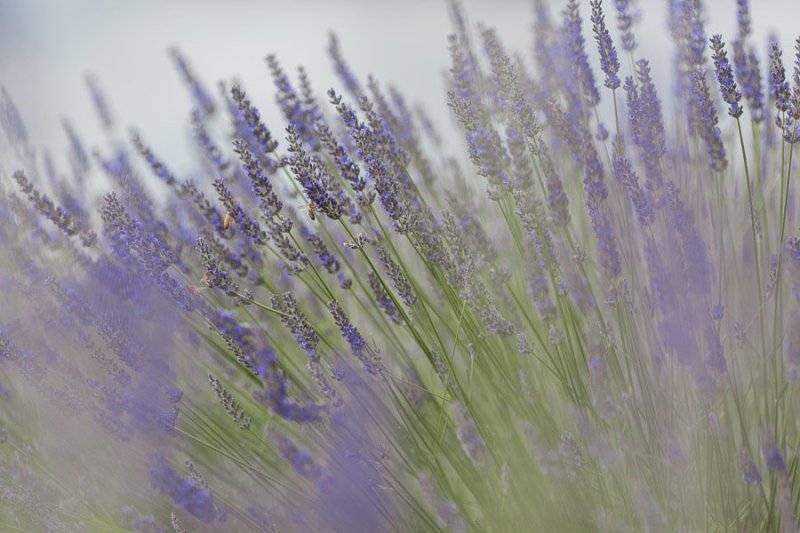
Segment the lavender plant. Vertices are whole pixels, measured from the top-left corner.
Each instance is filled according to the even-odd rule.
[[[342,86],[320,94],[303,68],[293,78],[271,54],[266,65],[285,124],[265,124],[257,100],[238,83],[211,90],[178,48],[169,52],[192,100],[189,126],[196,150],[194,169],[181,176],[136,132],[125,138],[97,77],[86,80],[108,142],[85,145],[74,123],[65,122],[69,166],[61,168],[30,137],[9,92],[0,96],[0,266],[0,424],[0,530],[33,531],[796,531],[800,528],[800,244],[793,153],[800,126],[800,39],[790,75],[776,42],[763,58],[753,42],[748,2],[736,0],[737,35],[707,37],[700,0],[671,0],[669,25],[675,46],[674,87],[657,87],[652,71],[665,69],[663,58],[641,57],[632,3],[566,0],[558,17],[536,1],[533,58],[511,54],[496,31],[470,25],[454,0],[447,96],[467,154],[447,153],[425,112],[409,105],[398,90],[352,71],[346,60],[347,40],[330,35],[327,48]]]

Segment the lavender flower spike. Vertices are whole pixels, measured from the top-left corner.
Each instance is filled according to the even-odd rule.
[[[101,90],[95,77],[91,75],[87,75],[85,78],[86,85],[90,92],[95,109],[100,119],[102,126],[107,130],[113,129],[114,121],[104,94]]]
[[[309,201],[321,212],[333,220],[339,219],[345,212],[340,198],[334,193],[332,185],[333,179],[319,159],[315,156],[308,156],[302,146],[302,142],[293,125],[287,126],[289,150],[292,154],[289,163],[291,169],[304,189]]]
[[[617,74],[619,70],[620,65],[616,50],[605,24],[601,0],[591,0],[592,11],[591,20],[593,24],[593,30],[600,54],[601,68],[606,75],[604,85],[608,88],[614,90],[620,86],[620,80]]]
[[[197,247],[201,254],[203,264],[206,269],[202,280],[204,284],[211,288],[219,288],[230,296],[236,296],[239,290],[238,286],[230,277],[227,271],[223,270],[218,263],[211,248],[205,240],[201,238],[197,242]]]
[[[332,31],[329,35],[327,52],[334,64],[336,72],[342,82],[353,97],[358,99],[362,94],[362,90],[358,81],[343,58],[338,38]]]
[[[655,215],[649,191],[640,186],[638,177],[633,169],[629,160],[624,157],[622,148],[621,139],[616,139],[614,156],[613,161],[613,168],[617,179],[623,184],[636,211],[639,223],[643,226],[650,224],[654,221]]]
[[[733,56],[736,75],[743,95],[749,105],[750,113],[751,117],[754,122],[761,122],[764,118],[764,105],[763,82],[760,71],[760,67],[758,57],[752,49],[746,49],[742,41],[737,40],[733,42]]]
[[[787,465],[782,452],[771,433],[767,430],[763,430],[761,437],[761,454],[766,464],[768,469],[782,473],[786,472]]]
[[[152,151],[144,142],[137,131],[131,129],[130,133],[131,141],[139,153],[144,157],[154,174],[164,181],[167,185],[172,186],[176,183],[176,179],[168,168]]]
[[[770,96],[774,99],[776,108],[779,113],[786,113],[789,109],[790,89],[786,77],[785,68],[782,61],[782,52],[777,42],[773,42],[770,51],[770,67],[769,74]],[[783,127],[781,117],[777,117],[777,122],[779,127]]]
[[[632,77],[627,77],[624,84],[627,98],[627,103],[632,129],[633,141],[639,149],[641,159],[651,188],[662,188],[664,180],[662,165],[662,159],[666,152],[666,137],[662,112],[662,106],[650,73],[650,66],[647,60],[642,59],[636,62],[636,75],[637,85]]]
[[[327,304],[337,326],[340,330],[343,337],[351,347],[353,353],[362,363],[366,371],[371,374],[378,374],[382,369],[382,365],[380,355],[367,344],[359,332],[352,324],[342,308],[336,300],[332,300]]]
[[[596,86],[593,72],[589,64],[584,45],[584,39],[581,28],[582,20],[579,13],[579,4],[577,0],[569,0],[568,4],[563,13],[564,18],[563,29],[564,45],[570,61],[580,83],[585,101],[592,108],[600,102],[600,96]]]
[[[93,231],[84,229],[75,217],[61,206],[56,206],[48,196],[39,192],[27,178],[26,173],[22,170],[18,170],[14,172],[13,177],[19,186],[22,192],[28,195],[28,198],[35,210],[50,220],[65,234],[69,236],[78,236],[84,246],[88,247],[94,245],[97,239],[96,235]]]
[[[258,151],[257,155],[262,155],[274,152],[278,148],[278,143],[273,138],[270,132],[261,120],[260,114],[256,107],[251,104],[244,91],[239,85],[234,85],[231,89],[231,95],[239,111],[242,115],[247,132],[242,132],[242,135],[246,133],[248,137],[252,136],[254,143],[258,146],[251,146],[250,148]]]
[[[717,125],[718,120],[714,104],[711,98],[704,71],[698,70],[691,73],[692,86],[694,103],[693,108],[696,114],[690,119],[694,122],[695,129],[705,143],[709,158],[709,165],[713,171],[723,171],[727,166],[726,154],[721,136],[721,131]]]
[[[617,16],[617,27],[621,34],[622,49],[629,53],[635,50],[637,44],[632,30],[633,24],[633,17],[630,10],[631,4],[631,0],[614,0]]]
[[[757,485],[761,483],[762,479],[761,475],[750,454],[744,450],[740,450],[738,457],[738,464],[739,470],[745,483],[752,485]]]
[[[797,128],[797,121],[800,120],[800,38],[799,36],[795,43],[795,61],[793,71],[793,84],[790,105],[789,116],[794,122],[794,127]],[[797,132],[791,132],[791,142],[795,142],[797,139]]]
[[[297,309],[297,301],[291,293],[287,292],[281,296],[277,295],[272,296],[271,301],[273,307],[282,312],[281,321],[292,333],[300,346],[305,350],[310,360],[317,361],[318,355],[314,352],[320,340],[319,335],[309,323],[303,313]]]
[[[250,180],[254,191],[259,200],[259,205],[264,215],[268,220],[278,216],[283,206],[282,202],[274,191],[271,181],[264,172],[262,166],[258,160],[247,147],[247,143],[241,139],[236,138],[233,142],[234,151],[239,157],[246,174]]]
[[[177,506],[185,510],[203,522],[207,523],[213,521],[217,516],[217,511],[214,505],[213,495],[208,488],[204,486],[191,476],[184,478],[178,474],[162,453],[157,453],[152,458],[149,471],[151,485],[160,492],[169,495]]]
[[[743,110],[740,104],[741,96],[733,76],[733,71],[727,57],[721,35],[715,34],[710,40],[713,53],[712,57],[715,68],[715,76],[720,86],[720,90],[723,100],[729,105],[728,114],[734,118],[739,118],[742,114]]]
[[[737,19],[738,39],[745,40],[752,32],[752,23],[749,9],[748,0],[737,0]]]
[[[213,113],[216,107],[206,87],[199,81],[184,55],[178,47],[172,47],[169,52],[179,73],[190,90],[195,101],[198,107],[207,115]]]
[[[232,217],[236,224],[242,231],[246,235],[251,238],[254,244],[263,245],[270,239],[261,226],[245,212],[241,205],[235,200],[231,192],[223,179],[218,179],[213,182],[213,185],[218,194],[220,200],[227,210],[228,214]]]

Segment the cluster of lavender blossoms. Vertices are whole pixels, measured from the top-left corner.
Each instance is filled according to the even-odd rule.
[[[794,149],[800,139],[800,38],[791,63],[777,43],[754,43],[747,0],[724,1],[738,27],[731,37],[708,32],[702,0],[669,0],[674,62],[641,56],[635,3],[624,0],[533,2],[533,48],[514,54],[492,28],[471,25],[457,0],[451,0],[452,28],[446,99],[466,153],[449,153],[426,112],[393,87],[354,72],[346,62],[347,41],[330,35],[327,47],[340,87],[319,91],[303,68],[290,72],[271,54],[264,65],[283,122],[264,122],[263,94],[249,93],[241,82],[208,85],[178,48],[168,51],[189,94],[185,117],[195,150],[192,169],[179,173],[138,130],[119,124],[97,77],[86,81],[106,139],[88,142],[80,136],[81,121],[64,121],[67,157],[54,157],[30,136],[8,90],[0,98],[0,531],[61,532],[312,531],[798,531],[800,524],[800,235]],[[654,80],[672,75],[675,86],[659,87]]]

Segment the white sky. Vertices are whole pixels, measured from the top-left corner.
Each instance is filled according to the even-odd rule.
[[[238,77],[266,117],[270,128],[282,139],[283,121],[277,122],[273,87],[263,60],[266,53],[275,52],[289,74],[299,63],[305,66],[319,94],[331,86],[341,89],[325,52],[328,30],[336,30],[351,68],[363,80],[370,73],[399,87],[410,101],[423,103],[444,130],[450,123],[444,96],[443,72],[448,66],[446,35],[451,31],[444,0],[349,0],[345,1],[279,0],[0,0],[0,79],[20,107],[34,141],[63,152],[65,145],[59,119],[68,116],[88,145],[99,145],[101,137],[82,75],[88,72],[96,74],[122,127],[136,126],[150,144],[178,170],[189,164],[186,136],[189,98],[166,53],[167,46],[178,43],[202,79],[215,90],[216,80]],[[496,27],[508,50],[518,50],[530,57],[532,13],[530,0],[463,0],[471,22]],[[643,16],[637,32],[641,55],[650,58],[665,99],[671,86],[667,76],[672,53],[666,29],[666,0],[638,0]],[[768,30],[780,33],[787,64],[792,61],[793,41],[800,29],[800,3],[795,0],[751,0],[756,38],[765,43]],[[735,25],[735,0],[706,0],[707,32],[732,36]],[[551,13],[556,16],[566,0],[551,0]],[[588,0],[583,0],[584,28],[588,32]],[[587,41],[594,55],[593,41],[587,33]],[[607,18],[614,25],[612,13]]]

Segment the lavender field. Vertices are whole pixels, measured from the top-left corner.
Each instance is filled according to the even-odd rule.
[[[41,139],[25,124],[30,96],[14,77],[0,92],[0,532],[345,532],[800,531],[800,223],[794,149],[800,139],[800,37],[785,51],[781,35],[761,38],[747,0],[667,0],[659,2],[669,43],[650,56],[643,51],[653,29],[641,22],[655,2],[626,0],[533,0],[519,12],[517,24],[529,29],[525,43],[479,21],[458,0],[445,0],[450,24],[437,29],[450,63],[438,65],[447,85],[433,109],[405,96],[402,80],[385,80],[353,67],[347,51],[365,46],[352,32],[293,36],[320,44],[333,85],[319,85],[314,71],[287,63],[270,50],[236,50],[259,60],[269,90],[251,90],[237,72],[200,70],[189,46],[163,46],[173,77],[156,81],[183,90],[176,137],[144,131],[105,89],[103,72],[79,73],[92,114],[64,115]],[[391,44],[376,41],[373,52],[392,62]],[[783,19],[799,19],[800,9],[786,5]],[[728,17],[722,34],[713,22]]]

